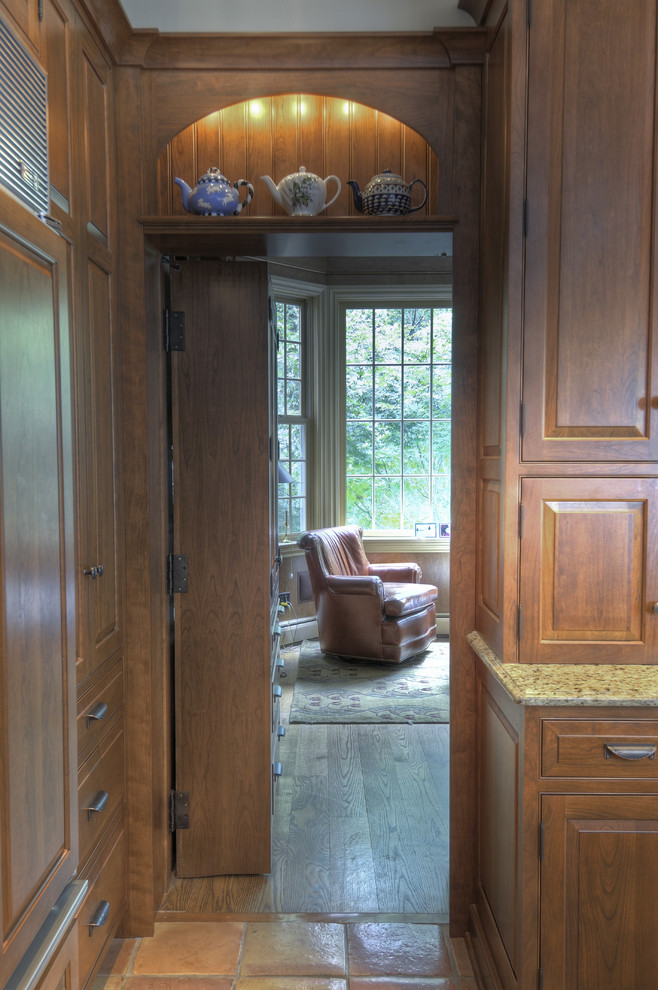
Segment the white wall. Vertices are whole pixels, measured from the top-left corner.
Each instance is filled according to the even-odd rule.
[[[384,31],[389,32],[430,31],[435,27],[472,26],[473,22],[469,15],[457,8],[458,0],[236,0],[126,0],[121,1],[133,28],[156,28],[164,32],[272,32],[311,31]]]

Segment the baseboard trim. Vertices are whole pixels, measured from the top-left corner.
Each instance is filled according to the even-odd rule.
[[[282,635],[281,646],[287,646],[301,642],[306,639],[313,639],[318,637],[317,621],[315,617],[308,618],[291,619],[281,622]],[[445,637],[449,635],[449,615],[437,616],[437,636]]]

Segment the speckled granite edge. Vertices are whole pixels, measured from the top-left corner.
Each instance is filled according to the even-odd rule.
[[[589,705],[658,707],[658,665],[526,664],[503,664],[476,631],[466,636],[470,646],[515,702],[524,705],[549,705],[582,706]]]

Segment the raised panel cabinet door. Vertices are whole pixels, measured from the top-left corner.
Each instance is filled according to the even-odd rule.
[[[526,420],[521,452],[524,460],[655,460],[658,456],[656,382],[658,350],[653,344],[655,315],[656,147],[656,0],[554,0],[534,5],[529,37],[526,245],[523,394]]]
[[[520,577],[520,657],[521,662],[655,663],[658,616],[653,612],[658,581],[657,493],[655,480],[630,478],[606,479],[522,479],[522,527]]]
[[[77,867],[77,795],[75,729],[75,630],[72,429],[68,298],[68,249],[65,241],[8,198],[0,195],[0,480],[0,729],[2,736],[0,747],[0,921],[2,937],[0,984],[4,985]]]
[[[185,350],[171,354],[174,479],[174,556],[187,555],[188,591],[175,594],[175,688],[176,790],[189,792],[189,828],[176,831],[176,872],[178,876],[269,873],[271,860],[271,742],[270,481],[272,440],[269,401],[268,287],[266,266],[260,262],[185,261],[171,273],[171,308],[185,313]]]
[[[41,36],[38,0],[2,0],[1,7],[8,11],[24,34],[34,47],[37,53],[39,52]]]
[[[121,610],[122,606],[120,552],[120,503],[118,477],[117,433],[118,429],[116,348],[112,301],[112,276],[98,260],[88,258],[86,283],[87,317],[82,345],[82,383],[79,388],[84,403],[80,414],[82,536],[79,556],[81,569],[80,624],[81,628],[78,664],[79,681],[120,648],[122,632]]]
[[[544,854],[540,878],[541,923],[540,942],[540,962],[544,990],[655,990],[658,967],[658,941],[655,936],[655,920],[658,909],[658,795],[551,795],[541,797],[544,838]]]

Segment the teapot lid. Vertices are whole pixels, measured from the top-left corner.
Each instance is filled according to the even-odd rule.
[[[229,180],[220,172],[219,168],[215,166],[211,166],[206,173],[198,179],[198,183],[209,183],[213,182],[230,184]]]

